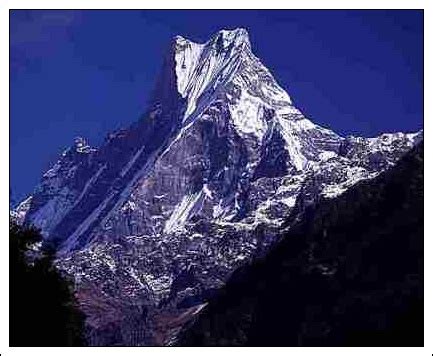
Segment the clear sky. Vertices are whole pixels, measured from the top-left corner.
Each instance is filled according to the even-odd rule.
[[[271,71],[279,83],[286,89],[296,105],[315,122],[331,128],[342,136],[348,134],[374,136],[382,132],[403,131],[417,131],[423,126],[423,11],[342,11],[324,10],[232,11],[12,11],[10,17],[10,161],[12,198],[20,200],[32,191],[42,175],[57,159],[60,153],[78,136],[86,137],[91,144],[97,146],[109,132],[132,123],[143,112],[164,54],[172,37],[179,34],[202,43],[215,32],[223,28],[245,27],[249,32],[253,51]]]

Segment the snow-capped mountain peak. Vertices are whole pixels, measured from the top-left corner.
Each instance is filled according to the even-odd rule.
[[[149,107],[139,122],[108,136],[104,144],[97,149],[92,148],[82,139],[78,139],[43,177],[31,198],[21,205],[16,216],[41,228],[45,238],[58,242],[58,265],[76,278],[80,298],[90,318],[95,343],[109,344],[104,335],[123,344],[152,343],[152,330],[161,312],[175,314],[182,310],[181,303],[199,303],[206,291],[219,287],[235,268],[250,258],[267,250],[277,240],[283,224],[287,229],[308,206],[321,199],[337,196],[359,181],[372,178],[391,166],[422,138],[422,134],[395,134],[369,138],[343,137],[312,122],[295,107],[289,95],[277,82],[271,73],[253,53],[248,34],[244,29],[218,31],[208,42],[199,44],[180,36],[175,37]],[[144,325],[148,330],[144,335],[138,329]],[[136,335],[134,340],[124,339],[126,335]],[[101,314],[101,302],[107,311]],[[144,309],[148,315],[143,322]]]
[[[231,47],[239,48],[240,47],[244,47],[251,48],[251,44],[249,39],[249,35],[246,29],[242,28],[238,28],[231,30],[220,30],[212,37],[208,43],[212,44],[216,51],[220,51],[227,50]]]
[[[278,107],[286,113],[299,112],[293,108],[288,110],[287,106],[291,106],[291,100],[287,93],[280,87],[270,73],[252,52],[248,34],[245,29],[240,28],[233,30],[223,30],[214,35],[209,41],[203,44],[198,44],[181,37],[176,38],[175,52],[176,72],[178,92],[182,97],[187,99],[187,105],[184,115],[184,120],[191,116],[196,109],[205,106],[212,96],[226,94],[230,99],[235,100],[241,88],[249,92],[269,106]]]

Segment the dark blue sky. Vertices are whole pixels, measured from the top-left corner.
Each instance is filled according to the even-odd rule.
[[[271,71],[279,82],[289,93],[297,106],[314,121],[331,128],[342,135],[349,134],[373,136],[385,131],[416,131],[423,127],[423,11],[314,11],[310,10],[264,11],[12,11],[10,27],[11,105],[10,115],[11,185],[13,197],[18,200],[32,191],[43,173],[55,162],[61,152],[78,136],[86,137],[92,145],[98,145],[109,131],[126,126],[136,120],[145,108],[146,102],[170,39],[177,34],[202,42],[219,29],[241,27],[248,28],[254,52]]]

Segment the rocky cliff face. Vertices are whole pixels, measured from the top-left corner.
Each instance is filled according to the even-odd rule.
[[[264,253],[275,241],[281,229],[288,229],[302,210],[322,196],[334,198],[359,181],[374,177],[391,166],[422,137],[422,132],[414,134],[385,134],[375,138],[343,137],[310,121],[293,105],[292,100],[253,53],[247,32],[243,29],[220,31],[204,44],[197,44],[179,36],[174,39],[166,59],[149,107],[140,120],[127,129],[110,134],[100,148],[91,148],[80,138],[65,152],[55,166],[45,174],[33,195],[16,209],[15,214],[20,220],[40,227],[46,239],[58,247],[58,267],[75,277],[78,296],[88,317],[89,337],[93,344],[114,345],[170,344],[184,321],[196,314],[212,291],[223,285],[232,271],[258,254]]]
[[[361,182],[336,198],[322,200],[307,209],[302,219],[292,227],[264,258],[237,269],[189,327],[185,327],[178,339],[177,345],[192,346],[370,346],[422,346],[424,317],[423,278],[424,173],[424,145],[420,143],[400,160],[395,166],[374,179]]]

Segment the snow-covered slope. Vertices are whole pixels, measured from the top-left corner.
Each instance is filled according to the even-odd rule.
[[[57,164],[46,174],[33,194],[15,213],[21,220],[39,226],[47,239],[58,245],[58,265],[75,277],[80,300],[89,318],[89,338],[93,344],[119,344],[128,345],[169,343],[180,326],[174,322],[197,313],[209,293],[223,284],[233,270],[249,259],[264,252],[305,208],[319,199],[335,197],[360,180],[371,178],[390,167],[421,138],[423,134],[385,134],[375,138],[343,137],[310,121],[294,106],[290,97],[253,53],[247,32],[243,29],[220,31],[204,44],[197,44],[179,36],[174,39],[148,109],[140,120],[127,129],[110,134],[100,148],[92,149],[81,139],[65,152]]]

